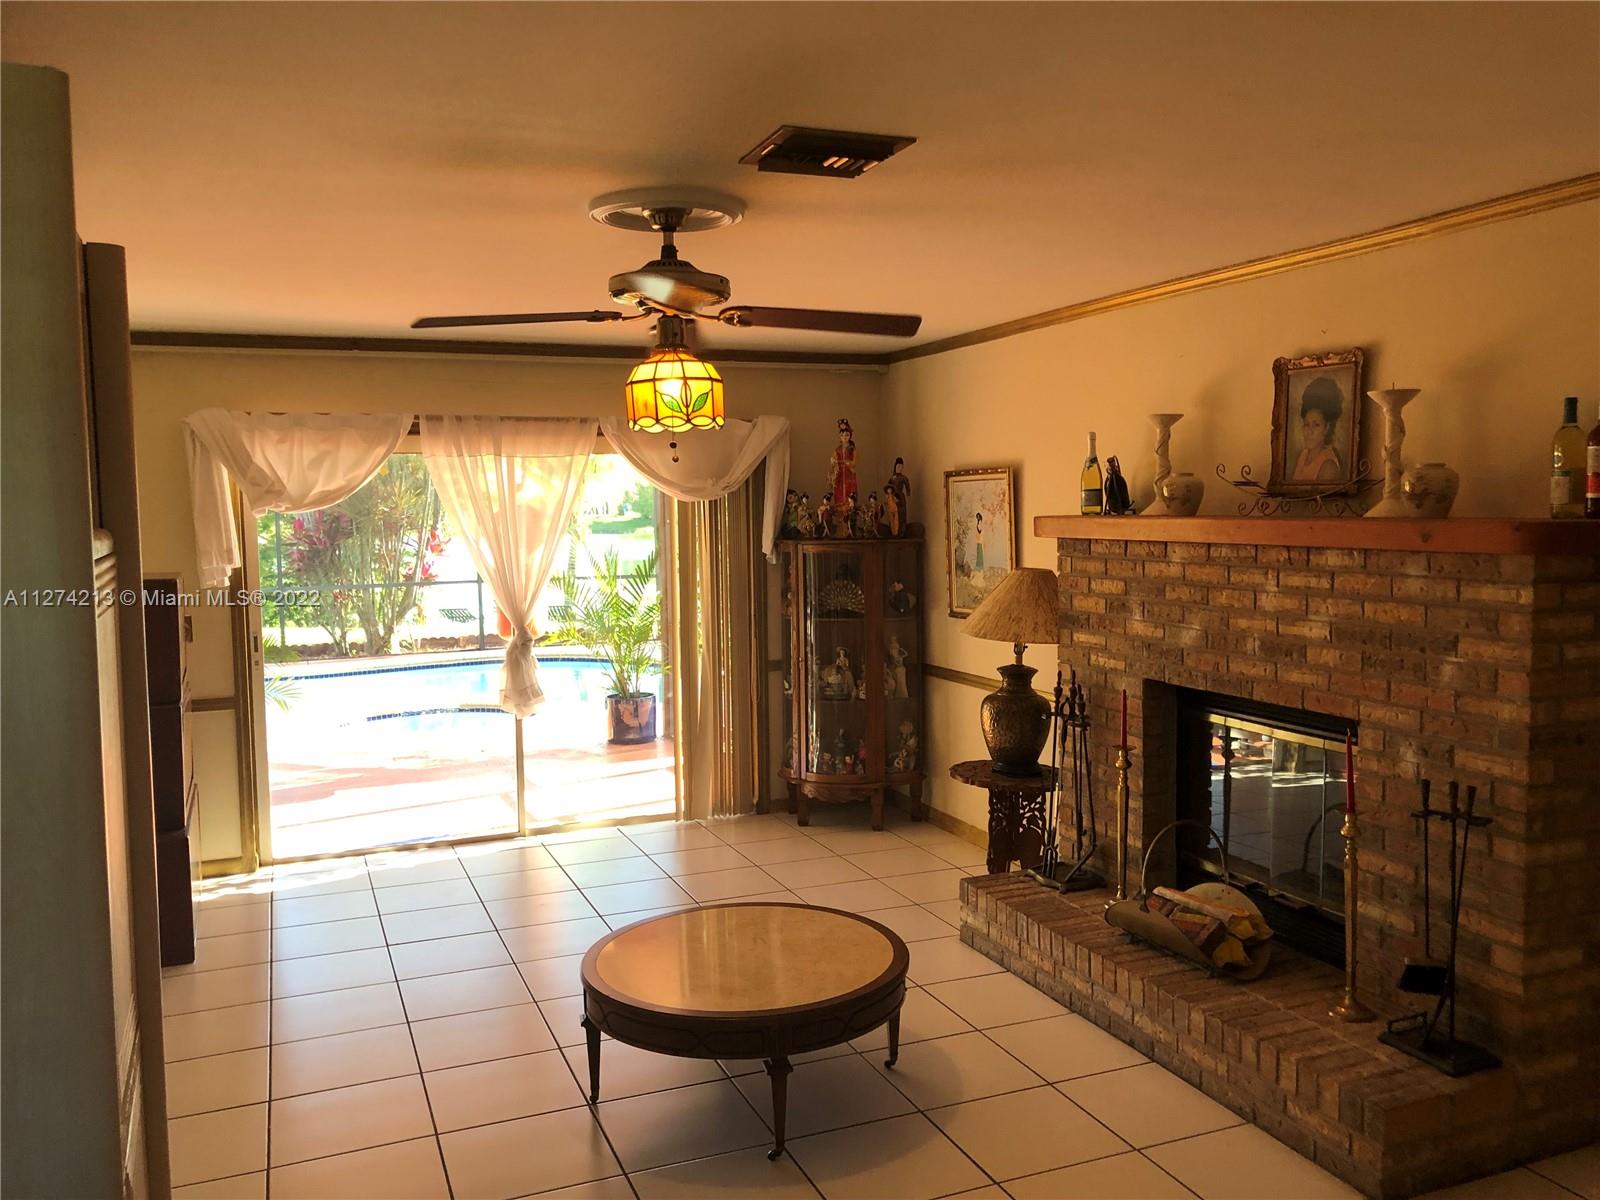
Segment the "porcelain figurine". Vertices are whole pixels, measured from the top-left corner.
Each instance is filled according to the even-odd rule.
[[[1415,517],[1439,519],[1447,516],[1459,491],[1459,473],[1444,463],[1411,464],[1404,472],[1401,481],[1401,495]]]
[[[853,439],[853,430],[849,421],[841,418],[837,421],[838,441],[830,459],[829,472],[829,484],[832,503],[836,508],[845,504],[847,498],[857,491],[856,460],[856,448]]]
[[[825,496],[817,506],[816,515],[816,536],[823,538],[832,536],[833,522],[833,508],[829,498]]]
[[[836,650],[834,665],[836,674],[847,693],[853,693],[855,689],[855,680],[847,648],[840,645]]]
[[[900,643],[897,637],[891,635],[888,640],[888,646],[886,652],[886,661],[891,667],[894,683],[893,691],[889,693],[892,698],[909,698],[909,693],[906,662],[909,655],[907,650]]]
[[[908,718],[899,724],[900,744],[892,760],[892,768],[896,773],[914,770],[917,764],[918,740],[914,724]]]
[[[793,489],[786,490],[780,533],[781,536],[788,537],[799,536],[799,510],[800,502],[798,493]]]

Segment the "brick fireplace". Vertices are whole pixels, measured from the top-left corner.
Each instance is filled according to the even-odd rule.
[[[1146,844],[1175,816],[1179,697],[1192,690],[1353,722],[1362,864],[1357,935],[1361,998],[1386,1017],[1419,1010],[1432,1000],[1396,990],[1402,960],[1421,951],[1419,778],[1477,785],[1479,813],[1493,820],[1469,851],[1460,940],[1460,1032],[1499,1054],[1505,1066],[1455,1081],[1376,1041],[1384,1023],[1341,1025],[1325,1015],[1341,981],[1337,970],[1284,951],[1257,984],[1232,984],[1130,941],[1098,919],[1103,896],[1060,897],[1013,876],[976,878],[963,887],[964,938],[1371,1195],[1401,1196],[1581,1144],[1600,1134],[1600,919],[1600,527],[1558,522],[1087,518],[1038,517],[1034,532],[1057,539],[1062,593],[1060,666],[1075,670],[1088,695],[1103,872],[1114,872],[1114,747],[1121,690],[1129,694],[1131,888]],[[1174,883],[1175,856],[1166,838],[1154,858],[1152,883]],[[1434,882],[1444,878],[1444,837],[1432,837]]]

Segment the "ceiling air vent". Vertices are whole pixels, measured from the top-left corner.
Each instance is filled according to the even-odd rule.
[[[763,139],[738,161],[757,166],[758,170],[842,178],[855,178],[915,142],[915,138],[820,129],[783,125]]]

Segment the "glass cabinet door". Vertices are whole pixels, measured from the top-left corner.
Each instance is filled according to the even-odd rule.
[[[882,582],[882,662],[884,709],[882,754],[886,773],[891,777],[921,770],[923,695],[920,597],[921,579],[918,544],[892,542],[884,544]]]
[[[863,554],[849,549],[806,546],[802,558],[807,620],[803,633],[802,667],[808,674],[806,694],[808,711],[803,714],[802,746],[803,766],[810,773],[847,779],[868,773],[868,676],[869,660]]]

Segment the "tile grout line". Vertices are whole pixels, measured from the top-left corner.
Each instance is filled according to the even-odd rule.
[[[454,1190],[449,1175],[448,1165],[445,1159],[436,1117],[434,1113],[431,1094],[427,1088],[426,1077],[420,1061],[409,1011],[394,962],[387,928],[382,921],[381,909],[376,917],[384,940],[384,950],[394,977],[394,984],[401,1007],[408,1039],[417,1068],[416,1077],[427,1107],[435,1153],[438,1157],[448,1196],[454,1198]],[[460,865],[459,854],[451,847],[451,859]],[[374,908],[378,909],[376,887],[372,887]],[[368,881],[371,886],[371,873],[369,864],[367,869]]]
[[[609,1134],[605,1129],[598,1116],[598,1104],[589,1102],[587,1093],[584,1089],[584,1082],[578,1077],[566,1055],[561,1040],[539,1002],[533,997],[532,990],[528,985],[520,970],[517,971],[518,978],[525,990],[548,1034],[555,1045],[554,1052],[558,1055],[577,1087],[580,1095],[584,1101],[583,1107],[587,1110],[594,1125],[599,1131],[606,1144],[609,1153],[621,1172],[627,1186],[637,1199],[637,1190],[634,1186],[623,1163],[621,1158],[618,1154]],[[579,894],[583,895],[582,889],[577,887],[576,883],[566,871],[566,865],[556,860],[554,855],[550,853],[548,847],[544,847],[542,843],[534,842],[539,845],[561,871],[564,877],[577,889]],[[498,924],[490,915],[490,922],[508,958],[512,957],[509,945],[505,944],[503,932]],[[481,896],[478,892],[475,877],[469,876],[475,894],[480,895],[480,903],[483,903]],[[602,924],[610,925],[601,916]],[[589,904],[588,897],[584,896],[585,903]],[[442,1140],[440,1140],[440,1149],[442,1158]],[[516,969],[515,959],[513,958],[513,969]],[[488,912],[486,903],[484,911]]]

